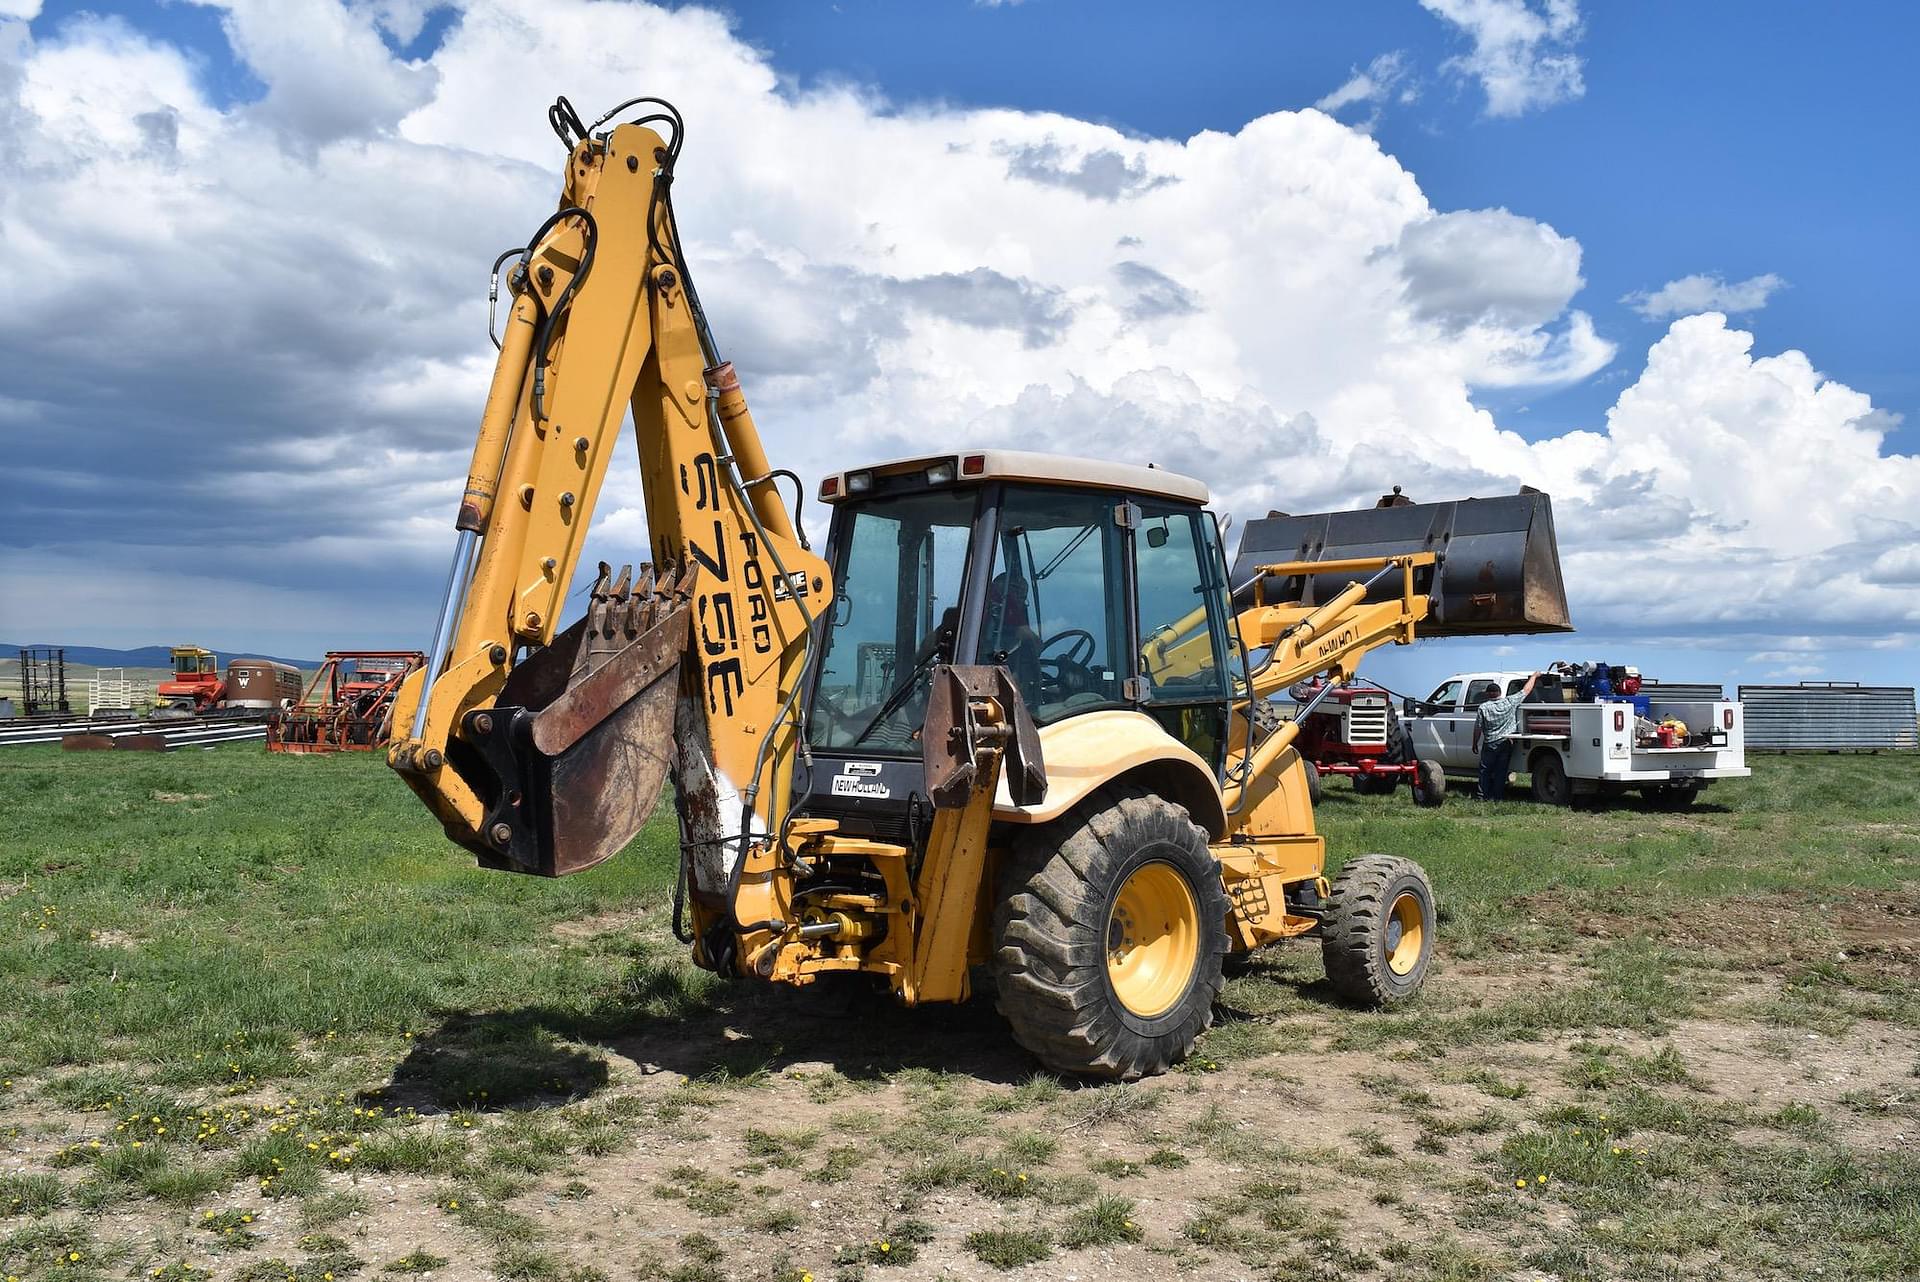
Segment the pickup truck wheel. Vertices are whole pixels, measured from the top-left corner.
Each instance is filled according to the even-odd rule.
[[[1446,794],[1446,777],[1439,763],[1425,760],[1416,762],[1416,774],[1410,790],[1415,804],[1424,807],[1437,807],[1443,804]]]
[[[1376,1008],[1392,1005],[1412,997],[1422,985],[1432,952],[1435,920],[1433,892],[1425,871],[1412,860],[1370,853],[1347,864],[1332,885],[1321,926],[1323,961],[1330,984],[1342,997],[1357,1004]]]
[[[1689,808],[1697,798],[1700,790],[1695,787],[1668,784],[1649,786],[1642,790],[1643,798],[1652,806],[1663,811],[1677,811]]]
[[[1164,1071],[1185,1056],[1213,1019],[1213,1004],[1222,986],[1228,905],[1218,865],[1207,848],[1206,837],[1181,807],[1138,789],[1110,786],[1056,821],[1017,837],[995,910],[993,967],[1000,1009],[1018,1041],[1049,1068],[1064,1073],[1130,1080]]]
[[[1559,754],[1549,748],[1537,751],[1530,760],[1531,794],[1537,802],[1548,805],[1569,806],[1572,800],[1572,789]]]

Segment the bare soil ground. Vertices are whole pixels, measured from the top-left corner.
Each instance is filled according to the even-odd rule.
[[[986,991],[964,1006],[903,1010],[854,986],[791,992],[700,975],[671,940],[658,850],[556,887],[453,871],[430,833],[395,844],[387,813],[300,830],[316,776],[351,801],[385,780],[363,763],[298,765],[301,792],[257,811],[269,763],[236,757],[239,785],[189,762],[49,766],[42,778],[0,774],[35,849],[0,876],[8,1000],[0,1026],[0,1279],[140,1278],[315,1282],[388,1276],[690,1282],[1019,1277],[1074,1279],[1912,1278],[1920,1264],[1920,831],[1905,791],[1884,804],[1821,800],[1826,768],[1780,765],[1798,808],[1759,790],[1683,820],[1649,813],[1414,812],[1399,800],[1332,795],[1321,818],[1339,846],[1418,851],[1434,870],[1444,906],[1437,965],[1418,1002],[1386,1014],[1346,1009],[1328,994],[1311,944],[1235,962],[1213,1029],[1183,1070],[1138,1085],[1092,1085],[1048,1077],[1010,1039]],[[115,808],[128,833],[79,818]]]

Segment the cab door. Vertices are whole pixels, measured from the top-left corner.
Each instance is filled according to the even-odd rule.
[[[1412,741],[1415,754],[1418,759],[1437,761],[1443,768],[1460,769],[1471,764],[1471,716],[1462,717],[1460,701],[1465,684],[1463,680],[1455,679],[1444,683],[1424,701],[1422,715],[1412,723]],[[1462,742],[1459,734],[1463,721],[1468,738]]]
[[[1198,509],[1145,498],[1137,500],[1132,539],[1134,618],[1138,666],[1136,692],[1145,711],[1213,768],[1217,779],[1223,767],[1227,736],[1229,655],[1225,651],[1228,625],[1224,560],[1211,514]]]

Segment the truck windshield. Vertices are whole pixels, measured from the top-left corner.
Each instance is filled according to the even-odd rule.
[[[809,740],[817,748],[918,754],[912,737],[924,719],[928,672],[936,662],[950,661],[977,493],[976,489],[931,491],[875,500],[853,509],[839,524],[831,554],[837,592],[821,649]]]

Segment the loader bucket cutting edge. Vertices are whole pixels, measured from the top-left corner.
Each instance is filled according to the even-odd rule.
[[[603,564],[588,615],[515,667],[494,707],[467,714],[463,736],[449,749],[448,760],[489,804],[481,831],[465,844],[485,867],[556,877],[584,870],[618,853],[640,832],[652,814],[673,763],[680,666],[689,636],[688,592],[693,576],[652,575],[647,566],[631,592],[627,570],[612,587]]]
[[[1524,487],[1517,495],[1417,504],[1391,497],[1374,508],[1299,516],[1277,515],[1247,523],[1232,574],[1239,609],[1252,604],[1257,565],[1377,557],[1427,551],[1437,554],[1435,566],[1416,570],[1415,589],[1429,595],[1433,608],[1419,630],[1422,636],[1506,635],[1572,631],[1553,524],[1550,495]],[[1348,572],[1319,575],[1268,576],[1261,598],[1268,604],[1322,604],[1358,576]],[[1390,575],[1367,594],[1370,601],[1392,600],[1401,590],[1397,578]]]

